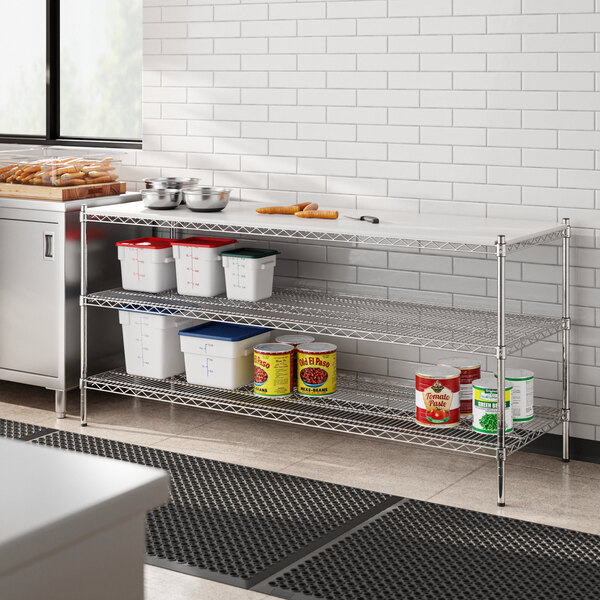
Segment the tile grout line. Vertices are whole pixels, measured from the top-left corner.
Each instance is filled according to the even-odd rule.
[[[430,502],[437,495],[442,493],[457,484],[458,484],[468,477],[487,466],[487,463],[483,463],[472,470],[455,481],[449,484],[445,487],[437,491],[433,494],[424,500]]]

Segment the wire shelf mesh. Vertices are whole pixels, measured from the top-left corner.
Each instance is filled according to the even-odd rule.
[[[412,388],[404,387],[383,378],[373,378],[340,372],[338,380],[339,391],[332,396],[317,398],[306,398],[295,393],[288,398],[265,398],[254,396],[252,385],[233,390],[205,387],[187,383],[184,375],[162,380],[129,375],[123,370],[118,369],[87,377],[84,383],[87,390],[95,390],[178,404],[337,431],[490,457],[496,456],[496,437],[480,434],[472,430],[470,419],[463,419],[459,426],[450,428],[424,428],[416,424],[414,418],[414,392]],[[549,407],[536,407],[534,420],[518,426],[506,438],[507,454],[513,453],[561,423],[560,411]]]
[[[496,246],[492,245],[440,240],[405,238],[400,235],[392,236],[375,232],[363,235],[330,231],[321,231],[298,229],[291,227],[286,228],[220,223],[209,223],[166,216],[161,218],[157,217],[101,214],[94,212],[84,214],[83,219],[88,222],[94,222],[167,228],[178,230],[194,230],[200,232],[234,235],[250,235],[276,239],[280,238],[391,247],[492,255],[496,255]],[[564,228],[553,231],[534,234],[529,237],[509,242],[506,247],[507,254],[528,247],[552,242],[562,237]]]
[[[232,300],[225,297],[199,298],[179,295],[172,291],[154,294],[116,289],[94,293],[85,297],[86,305],[150,312],[154,313],[269,327],[285,330],[439,349],[491,355],[496,354],[497,314],[490,311],[387,300],[297,288],[276,288],[271,298],[255,302]],[[562,319],[516,314],[506,314],[506,349],[510,354],[561,331]]]

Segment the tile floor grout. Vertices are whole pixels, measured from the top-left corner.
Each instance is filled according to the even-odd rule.
[[[437,495],[442,493],[451,487],[458,484],[465,479],[473,474],[477,471],[482,469],[486,467],[486,464],[482,464],[477,466],[470,472],[464,475],[456,481],[447,485],[445,488],[436,492],[425,500],[434,502],[434,499]]]

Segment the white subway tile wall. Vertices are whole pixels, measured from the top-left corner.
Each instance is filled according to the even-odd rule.
[[[122,173],[135,189],[146,175],[197,175],[205,184],[233,186],[235,199],[281,203],[313,200],[326,207],[359,208],[370,214],[382,209],[550,220],[571,217],[575,226],[573,261],[573,417],[577,436],[600,440],[600,100],[600,0],[310,0],[286,1],[226,0],[144,0],[144,151],[133,153]],[[468,257],[282,242],[270,243],[283,252],[277,274],[279,285],[310,285],[329,290],[387,298],[494,308],[495,274],[493,261]],[[549,246],[526,250],[508,263],[508,306],[511,311],[559,315],[559,248]],[[443,352],[339,340],[341,364],[362,372],[410,379],[418,361],[434,362]],[[553,339],[536,344],[508,362],[534,369],[541,403],[553,404],[560,395],[560,341]],[[489,357],[483,367],[492,371],[495,362]]]

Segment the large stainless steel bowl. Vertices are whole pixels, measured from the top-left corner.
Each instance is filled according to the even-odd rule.
[[[193,187],[191,188],[185,188],[182,190],[186,206],[191,210],[197,212],[216,212],[224,209],[228,205],[231,189],[208,187]]]
[[[162,177],[160,178],[148,178],[143,180],[147,189],[182,189],[188,187],[194,187],[198,186],[199,178],[174,177]]]
[[[144,206],[147,208],[164,210],[177,208],[182,203],[182,190],[173,188],[168,188],[166,189],[149,189],[141,190],[141,193]]]

